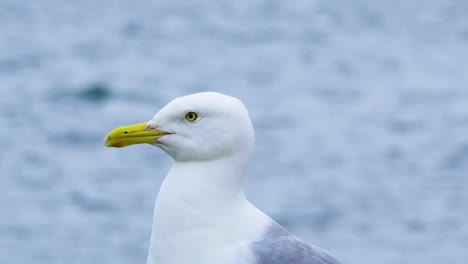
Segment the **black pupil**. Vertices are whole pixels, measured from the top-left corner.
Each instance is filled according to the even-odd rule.
[[[195,115],[192,113],[189,113],[188,117],[191,121],[192,120],[195,118]]]

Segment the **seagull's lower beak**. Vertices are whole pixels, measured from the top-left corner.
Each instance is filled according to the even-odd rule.
[[[140,144],[145,143],[154,144],[158,143],[158,138],[172,133],[159,130],[151,129],[147,129],[148,122],[145,122],[137,124],[128,126],[118,127],[113,130],[106,136],[105,141],[105,147],[124,147],[135,144]]]

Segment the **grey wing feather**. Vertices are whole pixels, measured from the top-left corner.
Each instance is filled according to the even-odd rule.
[[[252,243],[251,248],[256,258],[256,264],[339,264],[341,263],[326,251],[320,248],[305,242],[296,237],[290,233],[280,225],[273,221],[272,222],[271,226],[265,234],[263,239]]]
[[[331,256],[329,253],[322,249],[305,242],[291,235],[266,239],[261,241],[253,242],[252,247],[253,251],[257,259],[257,264],[340,264],[338,260]]]

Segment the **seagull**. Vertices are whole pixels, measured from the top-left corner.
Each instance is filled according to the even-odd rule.
[[[233,97],[214,92],[203,92],[176,98],[160,110],[151,120],[134,125],[119,127],[111,131],[105,138],[105,147],[125,147],[130,145],[146,143],[159,147],[173,158],[175,162],[165,178],[160,188],[155,205],[152,230],[147,264],[332,264],[340,263],[325,250],[299,239],[249,202],[244,195],[244,180],[252,155],[254,143],[254,129],[247,110],[241,101]]]

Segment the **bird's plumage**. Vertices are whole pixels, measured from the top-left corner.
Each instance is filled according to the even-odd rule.
[[[210,264],[339,264],[326,251],[305,242],[292,235],[245,199],[243,188],[244,178],[251,159],[254,142],[253,127],[246,108],[238,99],[217,93],[199,93],[175,99],[163,108],[148,122],[115,129],[106,137],[106,146],[120,147],[142,143],[148,143],[160,147],[176,161],[162,184],[156,201],[148,260],[148,264],[178,264],[183,263]]]

